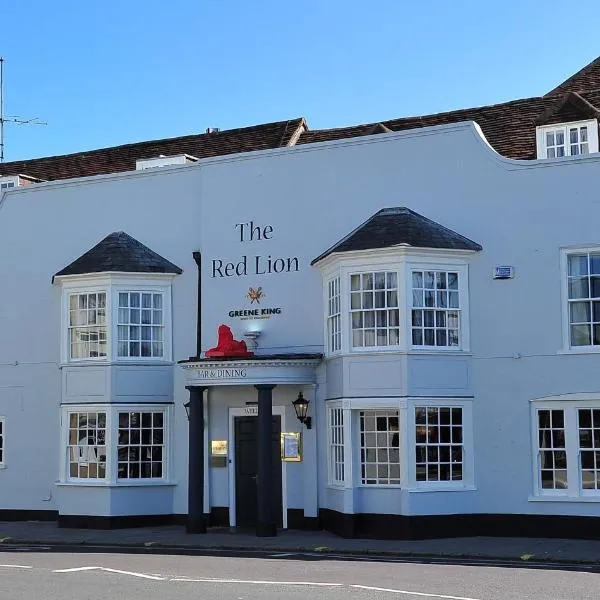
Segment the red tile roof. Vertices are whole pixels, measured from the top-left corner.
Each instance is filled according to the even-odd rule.
[[[205,158],[236,153],[276,148],[293,145],[305,126],[303,117],[290,120],[216,132],[141,142],[65,155],[10,162],[0,163],[0,175],[12,175],[20,173],[46,180],[64,179],[135,170],[137,159],[188,154],[198,158]]]

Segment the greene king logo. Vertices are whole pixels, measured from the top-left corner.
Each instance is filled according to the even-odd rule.
[[[254,303],[260,304],[260,300],[265,297],[265,295],[262,290],[262,286],[255,289],[251,287],[250,286],[247,296],[250,300],[252,305]]]

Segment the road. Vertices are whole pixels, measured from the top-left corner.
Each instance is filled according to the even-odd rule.
[[[275,553],[251,556],[182,556],[151,554],[67,553],[24,551],[0,551],[0,600],[66,600],[105,600],[110,597],[128,600],[188,600],[201,598],[205,600],[307,600],[384,600],[388,599],[439,600],[598,600],[600,596],[600,574],[584,570],[551,569],[465,564],[433,564],[364,558],[348,560],[341,557]]]

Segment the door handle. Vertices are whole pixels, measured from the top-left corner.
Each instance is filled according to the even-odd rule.
[[[251,477],[251,478],[256,481],[258,480],[258,474],[256,474]]]

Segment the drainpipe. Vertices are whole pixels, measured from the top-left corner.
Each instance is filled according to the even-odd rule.
[[[193,257],[197,265],[198,271],[197,294],[197,321],[196,344],[196,354],[195,358],[200,358],[202,349],[201,348],[201,304],[202,292],[201,269],[201,252],[197,251],[193,251]]]

